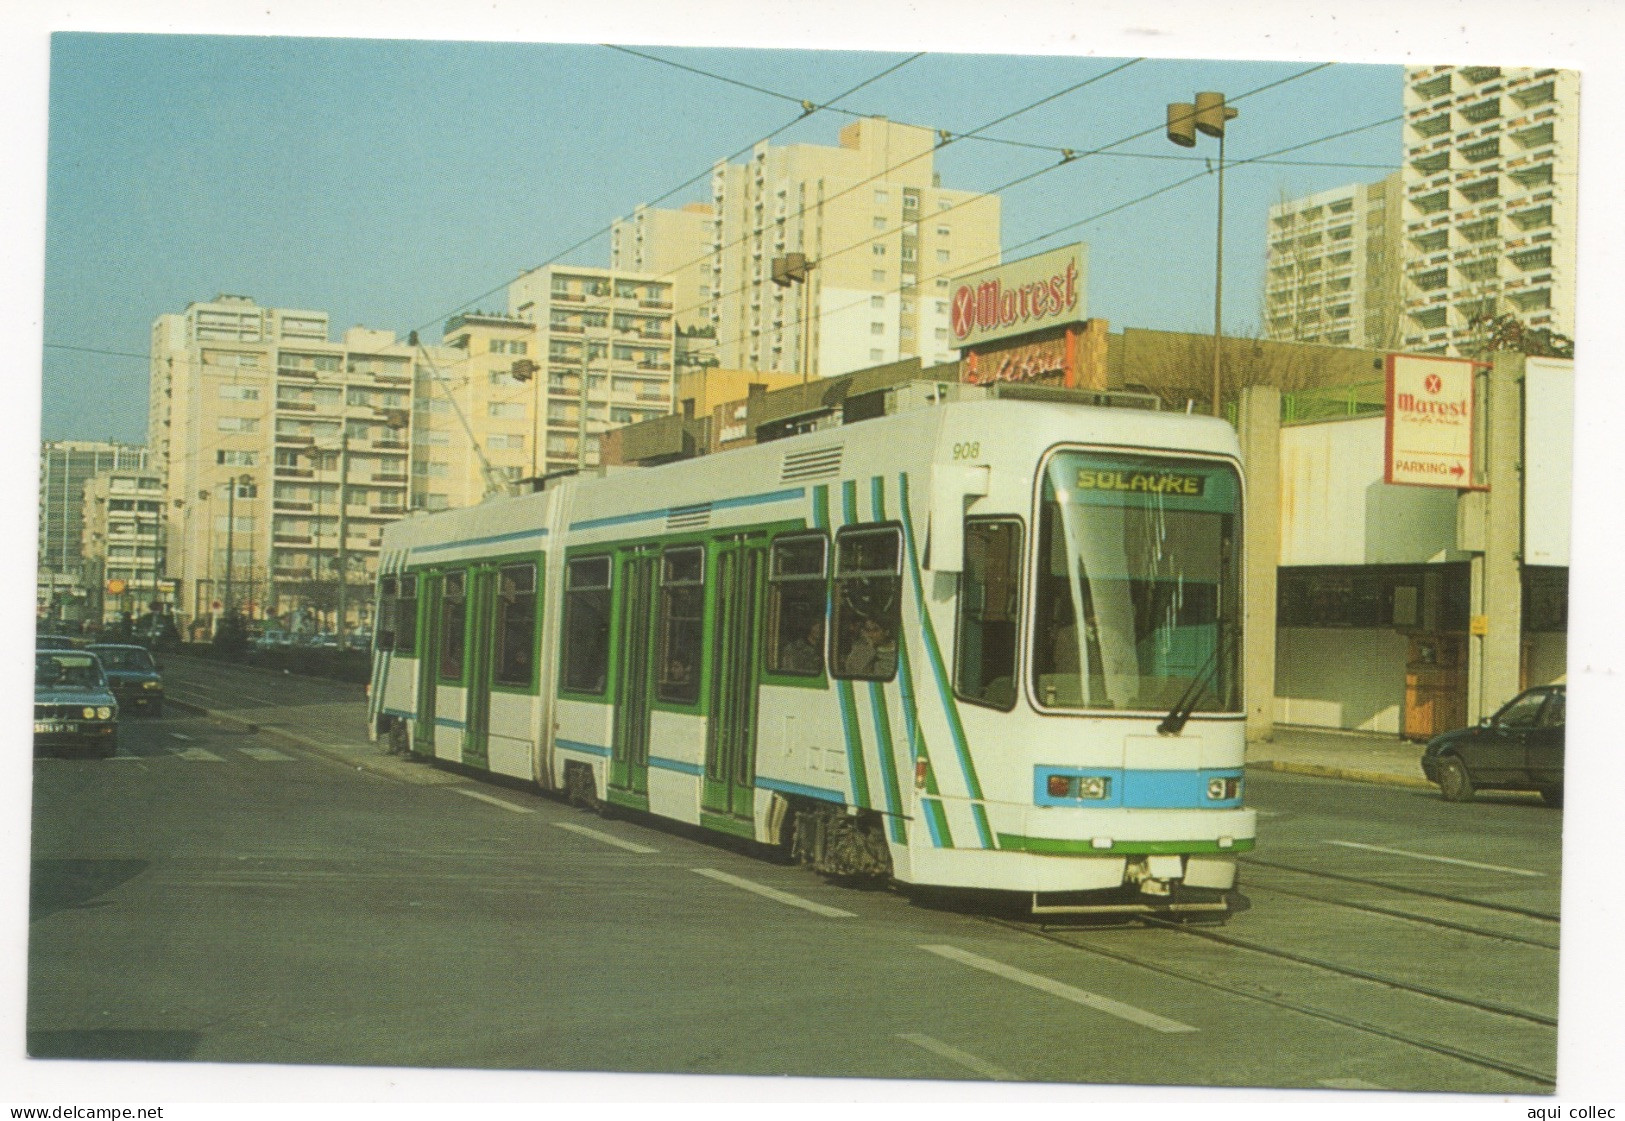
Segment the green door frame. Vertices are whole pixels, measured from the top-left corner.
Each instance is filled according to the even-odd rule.
[[[715,543],[715,591],[712,643],[713,662],[702,808],[703,812],[742,822],[754,819],[754,760],[760,668],[760,620],[766,573],[767,537],[763,534],[746,534],[724,538]]]
[[[655,635],[654,615],[659,553],[654,546],[641,546],[616,553],[619,593],[618,621],[612,658],[620,668],[615,690],[615,710],[609,782],[610,788],[647,800],[648,766]]]
[[[435,732],[441,605],[444,587],[444,575],[438,572],[422,572],[419,581],[417,644],[418,659],[417,672],[416,722],[413,738],[414,752],[435,756],[434,738]]]

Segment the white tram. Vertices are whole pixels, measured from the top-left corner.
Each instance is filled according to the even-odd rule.
[[[372,728],[419,755],[535,782],[588,804],[623,807],[779,846],[826,873],[888,875],[902,884],[1028,893],[1036,910],[1225,910],[1237,854],[1253,847],[1256,815],[1243,806],[1241,475],[1235,433],[1219,420],[1010,394],[941,404],[681,462],[568,477],[534,493],[398,522],[385,532],[370,710]]]

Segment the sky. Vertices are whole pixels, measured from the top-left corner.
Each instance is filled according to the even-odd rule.
[[[1396,65],[1214,62],[1146,59],[638,47],[636,56],[608,46],[76,33],[57,34],[51,48],[42,437],[145,441],[146,347],[154,318],[229,291],[271,306],[328,310],[336,333],[355,323],[435,339],[447,315],[465,306],[503,307],[503,283],[583,242],[564,263],[608,265],[608,223],[701,177],[664,205],[707,199],[709,166],[784,128],[772,141],[836,145],[839,128],[861,113],[967,134],[937,153],[943,186],[1001,194],[1006,259],[1084,239],[1091,249],[1089,312],[1118,326],[1211,331],[1218,143],[1205,137],[1193,151],[1176,147],[1162,135],[1167,105],[1208,89],[1225,92],[1239,112],[1226,139],[1226,330],[1248,332],[1259,327],[1267,209],[1282,198],[1381,177],[1399,166],[1401,71]],[[826,104],[862,82],[872,82],[827,110],[804,114],[798,101]],[[84,410],[86,394],[108,390],[105,409]],[[1293,147],[1278,163],[1248,162]],[[1062,167],[1061,148],[1085,154]]]
[[[1622,778],[1616,714],[1625,614],[1616,591],[1625,445],[1613,428],[1625,407],[1617,263],[1625,258],[1618,117],[1625,102],[1625,6],[1582,0],[1002,0],[605,0],[569,5],[528,0],[257,0],[40,0],[8,10],[0,45],[0,105],[10,144],[0,166],[0,297],[12,328],[0,429],[0,468],[23,483],[0,491],[0,519],[34,525],[40,437],[144,440],[147,335],[154,317],[224,292],[330,312],[335,332],[356,324],[435,337],[446,316],[466,306],[499,307],[503,284],[801,115],[791,99],[822,103],[920,51],[927,53],[841,102],[841,107],[965,133],[1131,59],[1149,59],[989,129],[996,137],[1083,152],[1149,129],[1112,151],[1161,159],[1082,158],[1003,193],[1004,243],[1015,256],[1077,239],[1091,244],[1090,312],[1121,326],[1211,330],[1213,183],[1209,175],[1140,204],[1134,200],[1196,171],[1160,133],[1165,103],[1215,88],[1238,105],[1226,157],[1240,161],[1398,115],[1401,65],[1445,62],[1578,67],[1584,91],[1571,633],[1571,723],[1597,780],[1571,792],[1566,812],[1561,1104],[1620,1100],[1618,999],[1624,994],[1614,778]],[[32,1104],[84,1101],[523,1101],[588,1093],[607,1100],[762,1100],[760,1084],[664,1079],[602,1087],[521,1075],[237,1067],[214,1075],[190,1065],[21,1063],[27,915],[20,903],[0,913],[0,1086]],[[1283,156],[1353,166],[1236,165],[1226,176],[1226,329],[1246,332],[1259,322],[1263,216],[1277,199],[1380,176],[1400,159],[1395,122]],[[802,1084],[766,1096],[829,1101],[1138,1101],[1132,1088]],[[939,153],[944,186],[991,191],[1060,159],[1052,152],[965,140]],[[16,901],[26,889],[30,770],[19,750],[0,784],[0,892]],[[17,530],[1,553],[15,593],[0,598],[0,646],[21,666],[32,625],[31,532]],[[1303,1096],[1168,1090],[1154,1096],[1238,1118]],[[1482,1100],[1376,1098],[1368,1102],[1400,1117],[1483,1110]],[[832,145],[845,116],[825,110],[778,137]],[[22,727],[26,674],[0,681],[0,719]],[[599,46],[613,42],[770,91],[764,93]],[[602,240],[563,260],[590,264],[608,258]],[[1337,65],[1246,96],[1330,60]]]

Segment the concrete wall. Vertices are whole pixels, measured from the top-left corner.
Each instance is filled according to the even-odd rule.
[[[1290,426],[1282,428],[1280,470],[1280,565],[1289,566],[1436,563],[1466,559],[1455,547],[1456,492],[1451,489],[1388,485],[1383,482],[1385,418],[1377,417]]]
[[[1315,629],[1281,628],[1277,633],[1277,674],[1275,718],[1278,723],[1399,735],[1402,730],[1407,649],[1406,637],[1388,629]]]

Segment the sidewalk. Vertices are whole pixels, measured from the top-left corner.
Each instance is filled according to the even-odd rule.
[[[1248,741],[1246,752],[1247,767],[1252,768],[1371,783],[1426,788],[1433,786],[1423,776],[1419,761],[1425,746],[1390,735],[1336,731],[1277,725],[1271,739]]]

